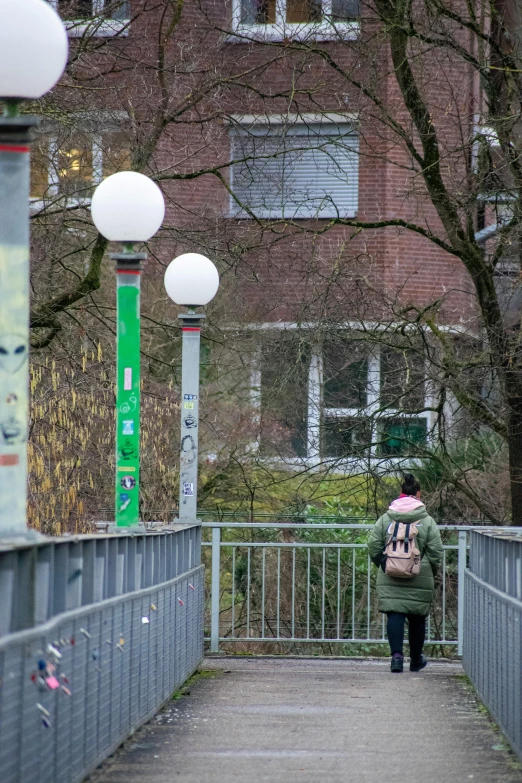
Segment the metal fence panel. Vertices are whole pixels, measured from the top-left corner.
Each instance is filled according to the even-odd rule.
[[[347,523],[328,524],[272,523],[203,523],[203,533],[208,533],[203,545],[208,576],[206,588],[207,604],[206,629],[211,651],[217,652],[221,643],[247,644],[260,642],[342,644],[355,643],[371,645],[386,643],[385,625],[378,609],[375,582],[377,571],[372,565],[367,553],[367,536],[374,525]],[[468,528],[461,526],[440,526],[444,544],[443,574],[428,622],[427,639],[429,644],[456,646],[459,654],[463,613],[463,576],[466,565]]]
[[[199,525],[175,525],[170,528],[115,535],[97,534],[43,539],[37,542],[26,542],[15,545],[0,541],[0,636],[36,626],[61,613],[170,580],[200,563],[200,549],[201,533]]]
[[[0,765],[2,783],[78,783],[118,746],[138,726],[150,718],[179,685],[196,669],[203,655],[204,566],[197,565],[185,573],[161,584],[107,599],[100,603],[70,610],[35,628],[4,636],[0,641]],[[165,570],[159,567],[157,576],[165,576]]]
[[[475,686],[481,698],[490,710],[498,724],[518,754],[522,758],[522,605],[521,601],[506,594],[486,582],[471,571],[467,571],[465,577],[465,617],[463,662],[465,670]]]
[[[489,530],[471,531],[470,570],[482,580],[510,596],[522,601],[522,528],[493,528]]]

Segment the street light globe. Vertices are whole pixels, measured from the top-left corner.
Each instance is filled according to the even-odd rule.
[[[151,238],[158,230],[162,224],[165,212],[165,204],[161,190],[149,177],[136,172],[126,171],[111,175],[97,187],[92,197],[91,208],[92,219],[97,229],[106,239],[123,243],[144,242]]]
[[[36,99],[41,97],[58,82],[66,66],[68,53],[68,40],[65,28],[59,16],[45,0],[0,0],[0,99]]]
[[[213,262],[206,257],[196,253],[185,253],[174,259],[167,268],[164,278],[164,283],[167,294],[178,305],[192,306],[205,305],[215,296],[219,286],[219,274]]]

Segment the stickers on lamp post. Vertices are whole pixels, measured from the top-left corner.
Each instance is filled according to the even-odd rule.
[[[117,338],[117,388],[116,411],[116,472],[115,491],[116,523],[118,527],[125,527],[139,524],[139,432],[140,410],[140,362],[139,275],[117,274],[118,333]]]
[[[29,267],[29,253],[25,246],[13,244],[0,244],[0,471],[0,528],[4,531],[26,533],[26,507],[28,407],[28,333],[27,319]],[[6,172],[6,158],[12,158],[8,165],[11,187],[20,187],[19,176],[28,172],[28,156],[14,155],[0,153],[2,160],[2,173]],[[8,227],[5,220],[3,228],[7,231]]]

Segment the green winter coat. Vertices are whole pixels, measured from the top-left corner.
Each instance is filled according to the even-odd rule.
[[[388,527],[394,520],[406,523],[418,522],[418,531],[417,544],[421,554],[421,570],[419,574],[410,579],[389,577],[379,568],[377,579],[377,589],[379,600],[379,612],[395,612],[427,616],[429,612],[434,593],[434,577],[442,561],[443,549],[439,530],[434,520],[428,515],[424,504],[420,503],[416,509],[405,512],[389,509],[376,523],[370,535],[368,547],[370,557],[376,566],[380,565],[388,537]]]

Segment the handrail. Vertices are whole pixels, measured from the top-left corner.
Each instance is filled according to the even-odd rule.
[[[354,529],[371,530],[376,522],[355,524],[356,523],[340,523],[336,524],[330,523],[321,524],[313,523],[252,523],[246,522],[240,523],[230,522],[201,522],[202,528],[212,528],[231,529],[236,528],[259,529],[308,529],[312,530],[325,529]],[[467,525],[446,525],[438,524],[439,530],[463,531],[468,531],[475,530],[477,526]],[[510,530],[511,528],[507,527],[495,527],[494,530]],[[481,531],[486,531],[492,525],[487,528],[480,527]]]

